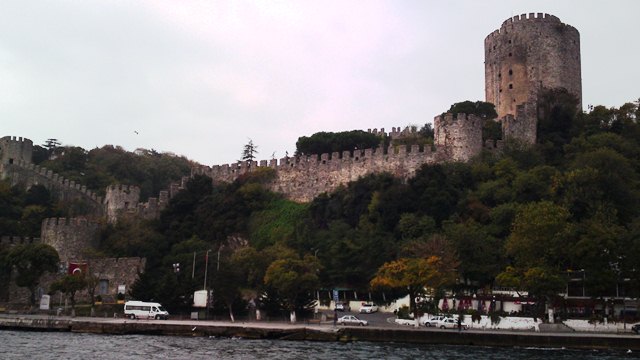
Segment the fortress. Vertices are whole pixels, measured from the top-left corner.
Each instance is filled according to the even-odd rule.
[[[540,13],[532,13],[513,17],[504,21],[501,27],[485,37],[485,87],[486,101],[495,104],[504,140],[513,140],[534,145],[537,136],[538,94],[545,89],[564,88],[581,100],[581,72],[579,32],[574,28],[561,22],[556,16]],[[324,192],[330,192],[339,186],[369,174],[387,172],[404,180],[410,179],[422,165],[452,161],[468,161],[483,150],[482,130],[485,120],[470,114],[447,114],[434,117],[434,148],[421,148],[417,145],[347,151],[340,153],[290,157],[277,160],[219,165],[194,169],[193,174],[203,174],[211,177],[214,182],[231,182],[239,177],[260,167],[269,167],[275,171],[275,176],[267,186],[273,191],[284,194],[289,199],[300,202],[307,202]],[[402,137],[406,132],[394,127],[389,137]],[[385,134],[383,129],[369,131],[377,134]],[[487,143],[484,147],[493,148],[493,143]],[[497,148],[501,147],[503,142],[497,141]]]
[[[409,180],[422,165],[456,161],[469,161],[484,149],[502,148],[503,142],[513,140],[534,145],[537,136],[538,96],[544,89],[563,88],[581,100],[581,86],[580,38],[578,31],[552,15],[529,13],[507,19],[500,28],[485,37],[485,89],[486,101],[495,104],[502,130],[502,140],[483,144],[482,129],[486,120],[472,114],[444,114],[434,118],[434,146],[403,145],[372,149],[360,149],[338,153],[291,157],[255,162],[242,162],[192,169],[192,176],[198,174],[209,176],[214,183],[231,182],[246,174],[261,168],[271,168],[275,175],[266,185],[270,190],[281,193],[290,200],[301,202],[309,202],[319,195],[367,175],[385,172],[404,180]],[[139,202],[140,188],[130,185],[112,185],[107,188],[103,199],[87,188],[32,163],[33,142],[29,139],[6,136],[0,139],[0,178],[27,189],[34,185],[44,185],[59,200],[66,202],[82,202],[86,209],[85,219],[44,219],[40,238],[1,237],[4,246],[14,246],[20,243],[41,241],[54,247],[58,252],[63,262],[86,261],[91,249],[96,245],[100,221],[114,223],[125,217],[148,219],[157,218],[173,196],[186,186],[187,177],[144,203]],[[131,284],[144,264],[144,259],[101,259],[93,262],[129,264],[132,272],[118,270],[120,275],[104,270],[100,276]],[[393,128],[390,133],[375,129],[369,133],[396,139],[411,134],[411,129]],[[114,283],[108,287],[113,292]]]

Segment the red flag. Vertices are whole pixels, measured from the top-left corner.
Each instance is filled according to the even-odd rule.
[[[79,275],[87,273],[88,269],[88,264],[86,263],[72,263],[70,262],[68,266],[68,274],[75,275]]]

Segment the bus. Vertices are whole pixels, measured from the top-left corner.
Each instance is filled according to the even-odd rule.
[[[169,313],[159,303],[136,301],[127,301],[124,306],[124,311],[125,317],[132,319],[142,318],[151,319],[168,319]]]

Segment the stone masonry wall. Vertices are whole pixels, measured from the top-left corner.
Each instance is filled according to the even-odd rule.
[[[103,212],[102,197],[98,196],[93,192],[82,185],[69,180],[43,167],[27,162],[21,160],[9,165],[5,164],[2,172],[3,178],[9,179],[12,186],[21,185],[26,189],[34,185],[40,185],[44,186],[56,196],[60,201],[67,202],[78,200],[83,201],[89,208],[91,215],[98,217],[102,216]]]
[[[12,136],[6,136],[1,138],[0,139],[0,166],[7,164],[12,164],[19,161],[28,162],[30,163],[32,159],[33,143],[31,140],[25,138]]]
[[[346,151],[342,153],[324,154],[317,156],[294,157],[277,160],[254,162],[250,164],[246,163],[228,164],[218,166],[197,168],[193,170],[193,174],[203,174],[212,178],[214,182],[232,182],[240,176],[260,167],[270,167],[276,171],[276,177],[268,186],[270,190],[281,193],[291,200],[301,202],[308,202],[320,194],[334,190],[339,186],[369,174],[387,172],[397,177],[405,180],[411,178],[422,165],[446,161],[450,157],[443,147],[434,151],[429,147],[421,150],[418,145],[389,147],[387,154],[380,149],[374,149],[356,150],[352,152]]]
[[[122,185],[112,185],[106,188],[104,203],[104,207],[108,222],[115,223],[117,218],[131,209],[136,209],[138,205],[140,194],[140,188],[136,186]]]
[[[100,289],[96,288],[96,295],[101,295],[116,296],[119,285],[125,285],[125,291],[129,292],[134,283],[145,270],[146,262],[146,258],[132,257],[130,258],[113,258],[93,259],[87,260],[89,271],[92,275],[96,276],[99,280],[108,282],[108,287],[105,293],[100,294]]]
[[[98,244],[99,225],[82,218],[49,218],[43,220],[41,231],[41,239],[43,243],[51,246],[58,252],[61,262],[86,259],[91,252]]]
[[[483,120],[476,115],[459,113],[455,118],[453,114],[448,113],[443,116],[436,116],[434,119],[434,142],[437,147],[447,149],[452,161],[467,161],[478,154],[483,148],[482,136]]]

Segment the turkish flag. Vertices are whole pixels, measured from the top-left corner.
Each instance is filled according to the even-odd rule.
[[[88,269],[88,264],[86,263],[69,263],[68,270],[68,274],[75,275],[79,275],[87,273]]]

